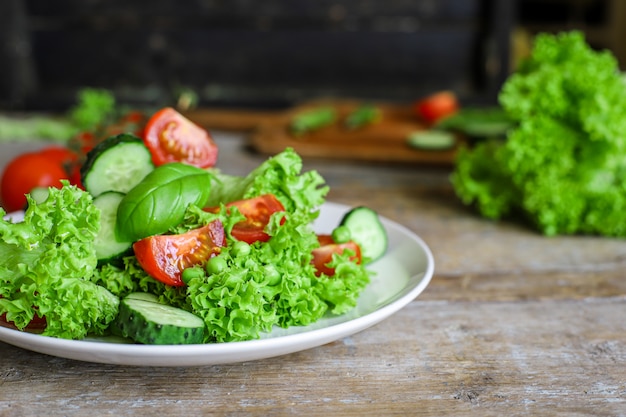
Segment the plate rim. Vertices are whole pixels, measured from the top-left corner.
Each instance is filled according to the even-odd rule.
[[[409,282],[396,293],[402,295],[367,313],[345,321],[296,333],[252,340],[222,343],[185,345],[146,345],[127,343],[117,343],[95,340],[77,340],[63,339],[25,332],[0,326],[0,341],[24,349],[53,356],[93,363],[133,366],[196,366],[235,363],[269,358],[310,349],[360,332],[388,318],[406,306],[425,290],[433,277],[435,264],[432,252],[423,239],[409,228],[381,215],[380,219],[386,229],[393,229],[415,242],[423,252],[426,262],[424,271],[409,276]],[[351,207],[343,204],[327,201],[322,205],[322,209],[346,212]],[[410,281],[417,279],[417,284],[409,287]],[[142,363],[137,363],[137,359],[142,359]],[[163,363],[169,359],[173,361]]]

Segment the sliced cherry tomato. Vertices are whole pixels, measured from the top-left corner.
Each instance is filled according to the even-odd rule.
[[[267,242],[271,237],[264,231],[269,222],[271,215],[277,212],[285,211],[284,207],[280,201],[272,194],[267,194],[258,197],[232,202],[226,205],[228,207],[237,207],[241,213],[246,217],[246,221],[241,221],[234,225],[231,231],[232,236],[236,239],[251,244],[257,241]],[[213,212],[219,211],[219,207],[205,208],[206,211]]]
[[[172,286],[184,286],[181,276],[184,269],[196,265],[202,265],[210,258],[220,253],[222,247],[226,246],[224,227],[218,219],[207,225],[178,235],[157,235],[142,239],[133,244],[134,252],[138,262],[148,274],[159,281]]]
[[[144,142],[151,152],[154,164],[158,166],[170,162],[181,162],[200,167],[205,168],[214,166],[217,161],[218,149],[209,133],[189,120],[172,108],[167,107],[154,114],[147,123],[144,136]]]
[[[457,112],[459,108],[459,104],[456,95],[449,91],[441,91],[416,102],[414,106],[415,112],[418,117],[430,124],[434,123],[445,117],[449,116]]]
[[[41,153],[35,152],[30,152],[20,155],[15,158],[5,167],[0,184],[0,196],[2,205],[6,212],[10,212],[23,209],[27,206],[26,194],[36,187],[53,187],[60,188],[62,185],[60,180],[70,178],[60,164]]]
[[[336,243],[330,235],[318,235],[318,240],[320,244],[320,247],[313,250],[313,258],[312,262],[316,269],[316,275],[318,276],[322,274],[333,276],[335,272],[334,268],[327,267],[328,263],[332,261],[332,255],[336,253],[341,254],[346,249],[351,250],[354,254],[350,259],[360,264],[362,261],[362,256],[360,246],[352,240],[344,243]]]

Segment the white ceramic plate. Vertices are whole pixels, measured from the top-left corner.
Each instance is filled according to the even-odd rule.
[[[112,339],[68,340],[42,336],[0,327],[0,341],[29,350],[59,357],[98,363],[138,366],[196,366],[250,361],[283,355],[319,346],[352,335],[378,323],[392,315],[416,298],[428,286],[434,271],[434,261],[431,251],[422,239],[406,228],[386,218],[381,218],[389,237],[388,253],[369,267],[376,274],[361,295],[355,308],[345,315],[323,318],[313,325],[283,329],[278,328],[256,340],[240,342],[192,345],[145,345],[125,343]],[[314,225],[317,233],[330,233],[350,207],[333,203],[327,203],[322,207],[321,214]]]

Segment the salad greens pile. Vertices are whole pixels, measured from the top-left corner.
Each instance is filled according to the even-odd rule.
[[[501,90],[498,101],[515,124],[503,140],[489,140],[459,152],[451,179],[456,193],[465,204],[474,206],[485,217],[494,219],[520,217],[546,235],[567,234],[595,234],[611,236],[626,236],[626,154],[626,88],[615,58],[610,52],[591,50],[580,32],[573,31],[556,35],[541,34],[536,37],[531,54],[507,80]]]
[[[316,277],[311,253],[319,244],[309,225],[319,213],[315,208],[323,204],[328,188],[317,172],[309,171],[300,175],[302,164],[299,156],[293,150],[289,149],[265,162],[245,177],[235,177],[217,173],[212,185],[210,205],[217,202],[214,198],[224,201],[231,201],[269,193],[275,195],[283,204],[289,216],[273,216],[269,228],[271,239],[266,243],[257,242],[251,245],[240,242],[229,244],[221,255],[209,261],[210,276],[205,269],[188,270],[187,293],[193,311],[201,316],[209,325],[210,337],[218,342],[258,337],[259,330],[268,331],[274,324],[283,327],[312,324],[329,310],[333,314],[342,314],[356,305],[356,298],[369,281],[369,274],[363,266],[350,261],[348,253],[336,256],[333,265],[336,269],[333,277],[324,276]]]
[[[36,205],[29,195],[29,205],[25,213],[23,222],[16,223],[0,220],[0,255],[3,261],[0,267],[0,311],[19,328],[25,327],[35,316],[46,317],[47,325],[43,334],[65,338],[79,339],[85,337],[88,333],[103,334],[111,321],[117,314],[119,299],[106,289],[90,281],[97,265],[94,241],[100,227],[98,210],[92,205],[92,200],[89,194],[65,182],[63,189],[50,188],[48,200]]]
[[[205,343],[255,339],[274,326],[286,327],[311,324],[326,314],[342,314],[355,306],[359,293],[369,283],[371,271],[350,259],[350,251],[333,255],[331,266],[335,268],[335,276],[316,275],[312,252],[320,244],[311,223],[318,215],[328,190],[322,177],[315,171],[302,172],[302,160],[291,148],[267,160],[246,176],[232,176],[213,168],[205,178],[211,195],[203,207],[218,206],[219,212],[207,211],[193,202],[186,208],[182,222],[170,228],[169,233],[180,233],[200,227],[218,219],[223,223],[227,241],[220,254],[210,259],[206,265],[187,268],[183,273],[184,286],[170,286],[153,279],[142,269],[134,255],[125,256],[120,263],[98,264],[93,242],[99,230],[99,213],[90,194],[66,183],[61,190],[50,189],[50,198],[38,204],[30,198],[23,222],[0,221],[0,254],[7,260],[0,268],[0,314],[6,313],[6,318],[22,329],[35,316],[45,316],[47,323],[43,335],[79,339],[89,334],[108,334],[110,325],[117,315],[120,299],[132,292],[139,291],[155,294],[161,302],[189,311],[202,318],[206,325]],[[250,244],[233,239],[230,233],[233,226],[245,217],[237,210],[227,210],[225,205],[229,202],[267,193],[275,195],[285,207],[285,212],[274,213],[266,230],[271,239]]]

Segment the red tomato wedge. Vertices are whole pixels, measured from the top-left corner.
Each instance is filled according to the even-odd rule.
[[[189,267],[203,264],[212,257],[217,255],[226,244],[224,228],[220,220],[215,220],[207,225],[182,234],[174,235],[156,235],[139,240],[133,244],[133,249],[138,262],[148,274],[162,283],[173,286],[183,286],[182,275],[183,270]]]
[[[330,235],[318,235],[318,240],[320,244],[320,247],[313,250],[313,258],[312,262],[316,269],[316,275],[318,276],[322,274],[333,276],[335,272],[334,268],[327,267],[327,264],[332,261],[332,255],[335,253],[341,254],[346,249],[351,250],[354,254],[350,259],[360,264],[362,261],[362,256],[360,246],[352,240],[344,243],[336,243]]]
[[[231,232],[232,236],[236,239],[251,244],[257,241],[267,242],[271,237],[264,231],[269,222],[271,215],[277,212],[285,211],[284,207],[280,201],[272,194],[265,194],[265,195],[243,200],[232,202],[226,205],[228,207],[237,207],[241,213],[246,217],[245,221],[238,222],[233,228]],[[205,208],[206,211],[213,212],[219,211],[218,207]]]
[[[156,166],[171,162],[182,162],[202,168],[213,167],[217,161],[218,148],[209,133],[186,118],[173,108],[167,107],[154,114],[146,124],[144,135],[144,142],[151,152],[153,161]]]
[[[449,91],[442,91],[429,96],[416,102],[415,105],[415,112],[418,117],[430,124],[432,124],[440,120],[457,112],[459,108],[459,104],[456,95]]]

